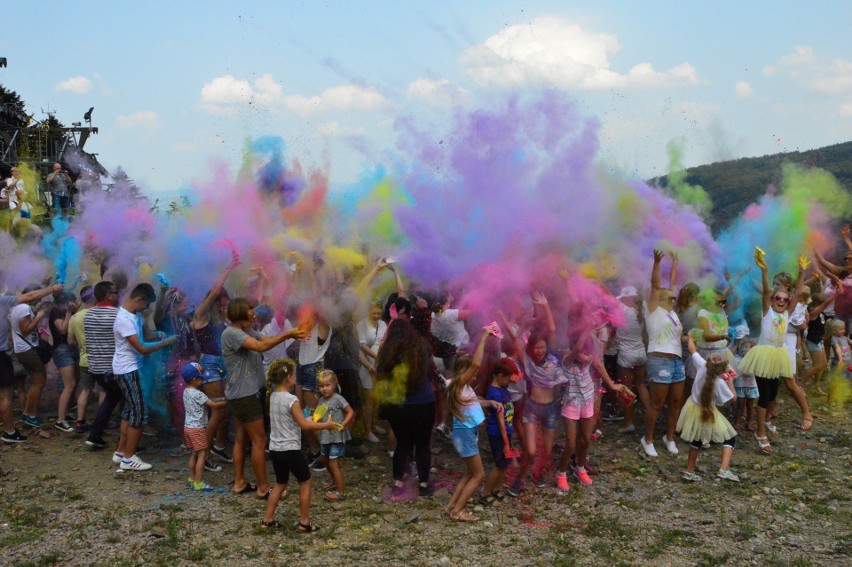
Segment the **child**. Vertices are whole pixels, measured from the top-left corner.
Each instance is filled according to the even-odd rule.
[[[590,371],[593,367],[609,389],[615,392],[624,391],[625,385],[613,383],[603,366],[600,352],[591,333],[587,332],[581,336],[577,343],[563,359],[562,368],[568,380],[563,391],[561,414],[564,419],[566,434],[566,441],[560,461],[560,467],[556,474],[557,488],[562,492],[568,492],[570,488],[567,479],[567,473],[570,457],[575,455],[577,465],[572,472],[582,485],[588,486],[593,482],[585,467],[588,455],[589,446],[595,424],[596,387]]]
[[[271,426],[269,454],[276,476],[276,482],[269,496],[263,521],[260,526],[265,529],[279,529],[283,525],[274,519],[276,508],[281,497],[285,492],[291,471],[299,483],[299,520],[295,527],[298,533],[313,533],[320,529],[309,521],[312,481],[307,461],[301,451],[301,430],[327,430],[336,429],[340,426],[331,421],[316,423],[305,418],[297,397],[289,392],[294,388],[296,379],[296,363],[289,359],[278,359],[271,364],[268,371],[269,393],[268,401]]]
[[[226,400],[213,401],[200,389],[207,374],[202,366],[196,362],[189,362],[183,368],[181,373],[186,386],[183,395],[185,414],[184,434],[186,447],[192,451],[189,461],[190,475],[187,482],[189,487],[196,491],[210,492],[212,488],[202,480],[206,461],[209,455],[209,449],[206,430],[208,418],[206,408],[220,408],[226,405]]]
[[[832,360],[833,364],[837,364],[847,378],[851,375],[847,368],[852,362],[852,351],[850,351],[850,346],[849,339],[846,335],[846,326],[843,320],[837,319],[831,323],[831,334]]]
[[[737,397],[735,422],[736,424],[735,428],[745,429],[748,431],[754,431],[755,426],[754,421],[754,403],[758,396],[757,384],[753,375],[747,373],[739,372],[734,380],[735,391]],[[734,361],[735,368],[739,368],[739,364],[749,351],[756,343],[750,339],[743,339],[737,347],[737,354]]]
[[[455,449],[465,462],[466,470],[454,491],[451,500],[443,511],[454,522],[474,522],[478,520],[476,516],[464,510],[466,503],[479,487],[485,476],[478,446],[478,426],[486,420],[481,403],[499,410],[504,406],[496,401],[487,402],[479,400],[470,385],[476,376],[483,360],[486,339],[494,332],[489,326],[482,335],[480,339],[473,357],[461,356],[457,358],[454,366],[455,377],[447,392],[449,410],[453,416],[452,442]]]
[[[502,487],[506,471],[511,460],[505,456],[504,431],[506,439],[510,440],[514,432],[514,405],[508,388],[520,375],[520,371],[517,365],[510,359],[504,358],[495,363],[493,370],[493,378],[486,394],[485,399],[499,404],[499,408],[493,407],[489,408],[486,415],[486,430],[491,448],[495,466],[489,474],[478,502],[484,506],[490,506],[502,500]]]
[[[683,440],[691,443],[686,470],[681,478],[689,482],[700,481],[701,477],[695,470],[698,453],[703,445],[711,442],[722,443],[722,460],[717,476],[724,480],[739,482],[739,477],[729,469],[735,443],[736,432],[716,406],[721,406],[737,398],[731,377],[724,377],[728,366],[728,358],[720,353],[712,353],[706,362],[698,353],[692,337],[688,334],[688,346],[692,361],[696,369],[696,375],[690,395],[680,415],[676,428]]]
[[[339,463],[345,452],[346,442],[352,438],[347,428],[355,416],[354,411],[344,398],[338,393],[338,382],[336,374],[330,370],[323,370],[318,373],[318,387],[321,398],[317,405],[326,405],[328,409],[323,421],[338,423],[342,425],[343,431],[331,430],[325,430],[320,433],[321,454],[323,463],[328,471],[331,478],[331,483],[327,488],[325,498],[330,501],[339,502],[345,500],[345,493],[344,480]]]

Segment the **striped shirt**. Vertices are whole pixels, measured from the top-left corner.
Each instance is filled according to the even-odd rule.
[[[96,374],[105,374],[112,373],[112,363],[115,350],[115,340],[113,328],[118,311],[118,307],[97,306],[88,310],[83,319],[83,324],[89,368],[90,372]]]

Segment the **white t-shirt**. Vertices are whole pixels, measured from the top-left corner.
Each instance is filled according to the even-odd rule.
[[[208,418],[206,408],[206,404],[208,397],[204,392],[196,388],[192,388],[186,387],[183,394],[183,399],[185,411],[185,428],[193,429],[207,428]]]
[[[657,352],[682,356],[681,338],[683,331],[683,327],[675,311],[668,311],[658,306],[652,314],[643,304],[647,334],[649,339],[647,353]]]
[[[794,334],[798,333],[798,329],[794,327],[801,326],[807,319],[807,308],[805,304],[798,302],[795,308],[789,319],[786,332]]]
[[[136,315],[121,307],[118,311],[113,328],[115,340],[115,351],[112,364],[114,375],[125,374],[138,370],[138,351],[128,342],[128,337],[139,335]]]
[[[6,179],[6,185],[0,192],[0,197],[8,199],[9,203],[9,209],[14,210],[18,208],[22,199],[24,198],[24,181],[19,179],[16,183],[12,177]],[[18,191],[21,191],[20,196],[18,195]],[[15,184],[12,186],[8,186],[13,183]]]
[[[20,320],[27,317],[34,318],[34,313],[32,307],[28,304],[18,304],[11,309],[10,316],[13,338],[14,353],[22,353],[27,351],[38,345],[39,340],[36,327],[30,334],[24,336],[25,340],[21,338]],[[30,341],[28,345],[26,341]]]
[[[470,342],[470,338],[465,328],[464,321],[459,319],[459,309],[447,309],[440,313],[437,313],[433,316],[431,326],[431,332],[433,336],[445,342],[450,343],[458,347],[468,344]]]
[[[287,349],[296,339],[288,339],[263,353],[263,360],[264,370],[268,370],[269,366],[276,360],[283,358],[287,358]],[[284,321],[284,327],[283,331],[274,316],[271,321],[261,329],[260,335],[266,337],[273,337],[289,331],[293,329],[293,325],[286,318]]]
[[[691,392],[691,399],[695,404],[700,406],[700,396],[704,381],[706,380],[706,362],[697,352],[691,356],[696,371],[696,375]],[[733,398],[734,394],[726,384],[724,378],[718,375],[715,380],[713,395],[713,404],[717,406],[722,406]]]
[[[270,397],[270,440],[269,447],[270,451],[279,451],[300,450],[302,433],[292,414],[292,406],[298,401],[296,397],[288,392],[274,391]]]

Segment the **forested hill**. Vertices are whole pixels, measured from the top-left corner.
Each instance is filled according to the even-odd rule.
[[[781,178],[782,164],[793,163],[808,167],[819,167],[833,174],[847,190],[852,191],[852,141],[816,149],[776,154],[753,158],[746,158],[709,164],[687,169],[687,176],[685,181],[691,185],[699,185],[705,189],[713,202],[711,226],[714,232],[725,226],[735,218],[750,204],[758,200],[766,191],[770,185],[778,186]],[[650,181],[664,187],[667,186],[667,175]]]

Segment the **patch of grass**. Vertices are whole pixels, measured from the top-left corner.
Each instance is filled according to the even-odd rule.
[[[698,567],[713,567],[727,564],[730,558],[727,553],[720,554],[718,555],[710,553],[702,552],[699,556]]]
[[[208,549],[204,546],[201,546],[190,549],[187,554],[187,559],[195,562],[204,560],[208,553]]]
[[[614,559],[615,557],[613,546],[605,540],[596,540],[590,544],[590,549],[595,553],[596,557],[608,559]]]

